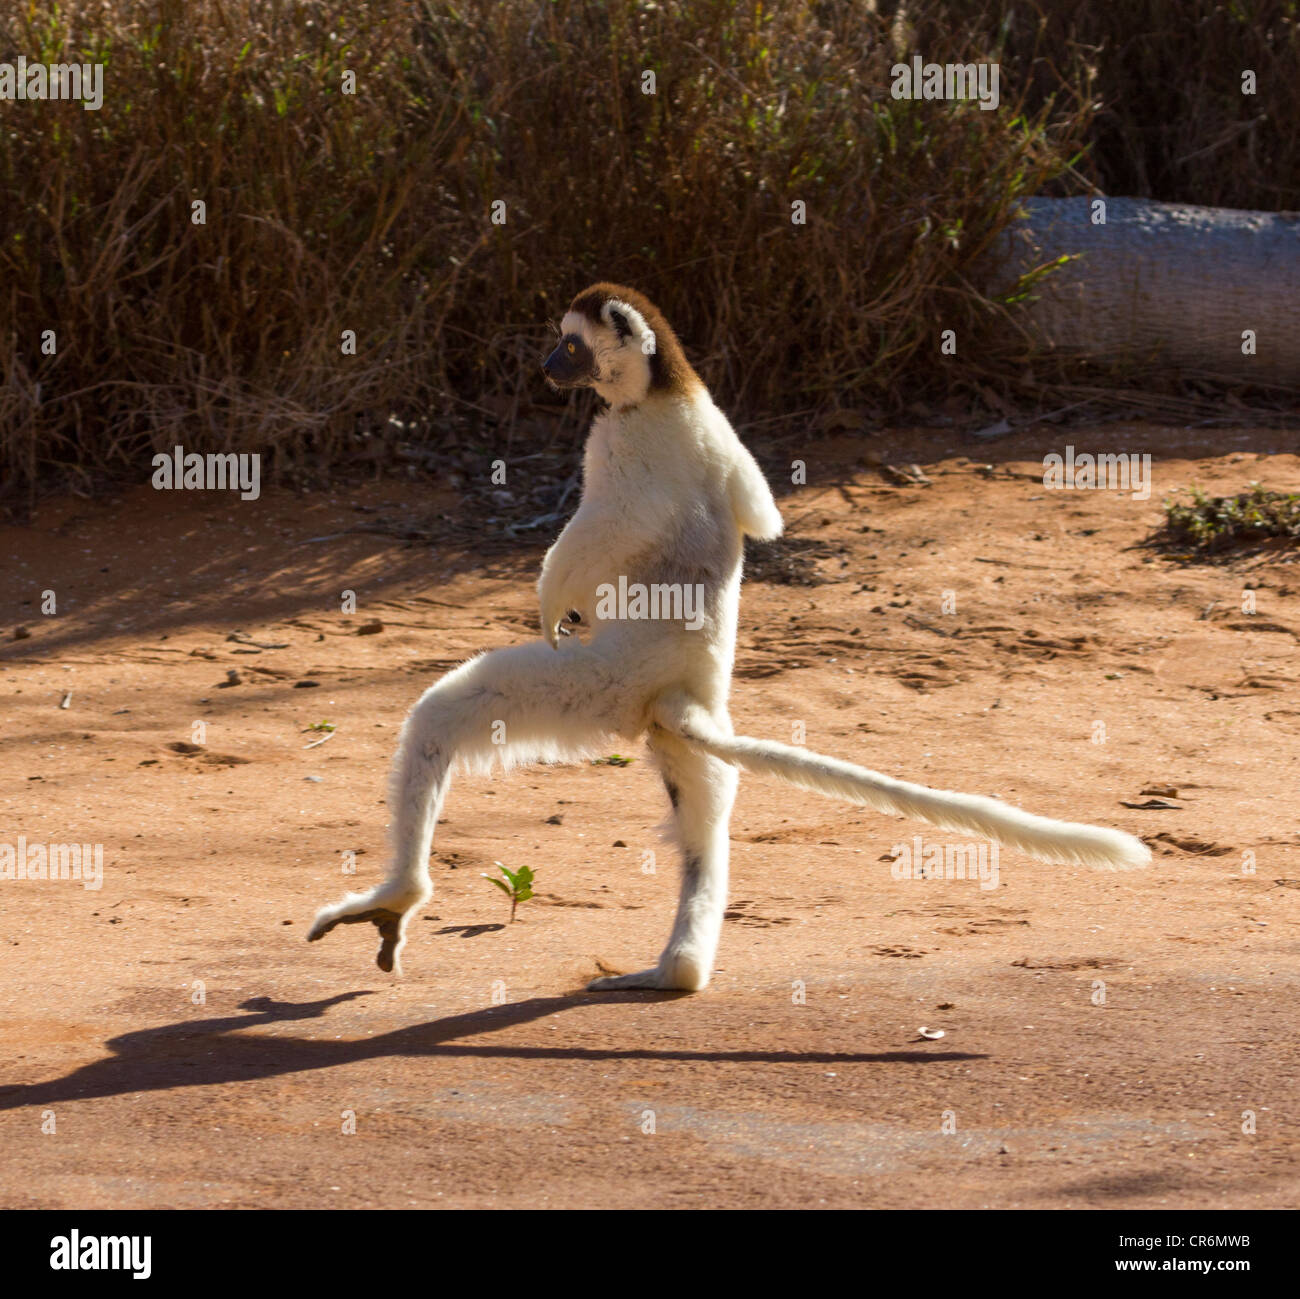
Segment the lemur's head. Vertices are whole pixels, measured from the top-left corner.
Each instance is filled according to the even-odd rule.
[[[541,365],[548,380],[555,388],[591,387],[616,410],[633,407],[652,395],[687,391],[701,382],[687,361],[678,340],[659,310],[636,290],[609,283],[598,283],[577,294],[561,323],[561,341]]]

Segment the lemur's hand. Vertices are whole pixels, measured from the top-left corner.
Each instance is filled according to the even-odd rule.
[[[558,648],[559,625],[562,620],[563,609],[550,601],[543,601],[541,608],[541,622],[543,636],[552,649]]]
[[[572,538],[572,519],[559,539],[548,552],[543,564],[538,586],[538,591],[543,637],[553,649],[558,649],[559,637],[572,635],[572,628],[583,623],[583,615],[575,610],[575,603],[584,600],[582,582],[574,576],[583,570],[571,560],[572,541],[565,550],[565,538]]]
[[[558,647],[558,626],[566,609],[560,598],[561,584],[554,580],[554,574],[544,570],[542,580],[539,585],[539,599],[542,636],[553,649]]]
[[[582,614],[576,610],[570,609],[559,619],[549,616],[543,616],[543,630],[544,636],[553,649],[558,649],[558,642],[560,637],[568,637],[574,634],[573,629],[583,624]]]

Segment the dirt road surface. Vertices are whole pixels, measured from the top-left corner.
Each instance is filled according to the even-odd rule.
[[[345,927],[314,946],[302,941],[317,906],[379,879],[385,865],[386,775],[402,716],[424,686],[468,654],[535,635],[535,573],[549,535],[494,553],[349,530],[362,521],[428,518],[457,501],[425,485],[382,482],[306,496],[270,489],[258,500],[138,488],[114,500],[52,499],[28,528],[0,528],[0,843],[102,844],[103,882],[0,879],[0,1203],[5,1207],[1128,1207],[1295,1206],[1300,938],[1300,568],[1294,548],[1197,565],[1144,548],[1163,494],[1180,486],[1300,488],[1294,435],[1233,429],[1183,431],[1112,425],[1061,437],[1079,448],[1154,452],[1155,493],[1043,490],[1042,441],[997,443],[989,469],[942,433],[917,444],[929,486],[888,483],[850,440],[820,447],[808,483],[780,495],[790,541],[758,558],[745,590],[732,713],[739,731],[807,745],[934,786],[998,795],[1038,813],[1131,829],[1154,848],[1150,869],[1121,875],[1045,866],[1003,850],[996,881],[893,878],[894,848],[959,839],[746,776],[733,818],[732,899],[714,982],[699,996],[585,993],[587,978],[652,963],[671,924],[677,862],[656,834],[668,802],[640,746],[630,764],[528,769],[454,783],[433,850],[434,899],[414,929],[400,980],[374,968],[372,930]],[[496,862],[534,867],[538,893],[507,926],[508,903],[479,876]]]

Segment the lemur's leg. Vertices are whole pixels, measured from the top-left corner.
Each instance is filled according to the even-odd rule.
[[[650,744],[674,807],[676,836],[683,851],[681,892],[673,931],[656,967],[635,973],[596,979],[588,986],[593,989],[656,988],[695,991],[705,987],[711,975],[725,911],[728,885],[729,819],[739,777],[733,766],[687,747],[680,739],[656,727],[650,731]]]
[[[445,676],[423,694],[404,723],[390,787],[392,867],[384,883],[319,911],[307,937],[317,941],[340,923],[372,922],[380,931],[379,967],[387,971],[396,968],[410,921],[431,894],[428,859],[435,827],[455,766],[487,771],[497,760],[509,765],[531,761],[555,761],[591,756],[638,711],[628,705],[637,691],[633,670],[614,670],[607,655],[572,641],[557,651],[540,641],[483,654]]]

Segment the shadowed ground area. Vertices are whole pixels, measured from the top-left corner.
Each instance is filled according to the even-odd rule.
[[[1009,799],[1035,812],[1120,826],[1144,837],[1156,855],[1148,871],[1116,875],[1040,865],[1003,851],[995,881],[895,879],[897,847],[961,840],[745,776],[733,822],[733,890],[714,983],[700,996],[582,991],[596,973],[639,968],[656,955],[671,923],[677,863],[656,832],[668,802],[640,746],[630,764],[534,769],[454,783],[434,846],[435,896],[412,932],[400,981],[378,973],[368,925],[303,942],[315,908],[383,873],[388,764],[404,712],[426,683],[470,653],[534,635],[534,581],[547,536],[478,557],[448,543],[349,530],[358,518],[413,525],[456,503],[423,486],[378,483],[307,498],[272,491],[256,502],[131,490],[118,502],[48,501],[30,529],[0,528],[0,842],[102,844],[103,882],[0,879],[0,1204],[5,1207],[220,1206],[987,1207],[1294,1205],[1300,856],[1294,794],[1300,774],[1300,566],[1285,546],[1200,564],[1146,547],[1164,493],[1195,483],[1212,492],[1300,487],[1300,461],[1279,432],[1110,425],[1060,435],[1076,447],[1153,453],[1154,494],[1044,490],[1041,434],[973,450],[953,433],[917,437],[910,445],[929,486],[864,465],[862,440],[826,443],[802,486],[779,497],[791,533],[784,550],[759,555],[744,596],[733,710],[738,729],[853,759],[893,775]],[[537,894],[509,925],[507,901],[479,876],[496,862],[534,867]]]

